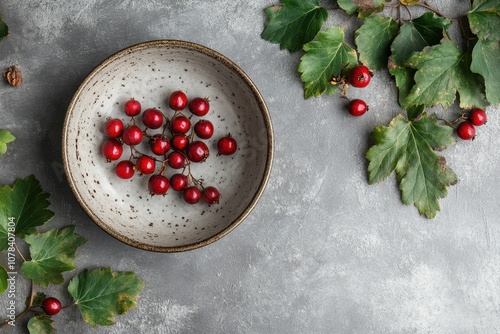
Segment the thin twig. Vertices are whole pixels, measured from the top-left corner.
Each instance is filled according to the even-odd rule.
[[[401,27],[403,21],[402,16],[401,9],[401,5],[398,4],[397,8],[398,22]]]
[[[345,20],[345,22],[341,25],[344,30],[345,28],[345,27],[351,20],[355,15],[353,14],[349,16],[347,20]]]
[[[24,262],[28,262],[27,261],[23,255],[18,247],[17,243],[14,244],[17,252],[20,256]]]
[[[431,11],[441,17],[447,18],[446,17],[446,16],[434,8],[429,5],[425,2],[421,3],[417,3],[416,5],[422,7],[423,7]]]
[[[404,6],[409,16],[409,21],[412,21],[412,16],[410,11],[408,7],[409,6]]]
[[[30,280],[30,297],[28,306],[30,309],[33,305],[34,297],[34,285],[33,280]]]

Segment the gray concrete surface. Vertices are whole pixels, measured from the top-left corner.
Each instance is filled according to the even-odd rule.
[[[500,332],[500,154],[500,120],[498,109],[488,108],[489,121],[474,142],[460,143],[442,152],[461,180],[441,202],[442,210],[434,221],[420,217],[414,207],[402,205],[394,176],[374,187],[367,184],[365,152],[369,144],[368,135],[375,125],[386,124],[399,111],[394,84],[386,72],[377,73],[368,89],[361,91],[372,110],[360,119],[350,118],[343,109],[344,101],[337,96],[326,96],[304,101],[297,71],[300,53],[291,55],[260,38],[265,18],[262,10],[275,2],[268,0],[236,1],[86,0],[52,0],[30,1],[0,1],[0,8],[12,34],[0,42],[0,63],[3,68],[16,63],[22,68],[25,83],[18,90],[0,83],[0,128],[10,129],[17,138],[6,155],[0,157],[0,184],[10,184],[17,178],[34,173],[51,195],[52,210],[57,214],[49,226],[77,225],[77,231],[90,241],[78,251],[77,268],[110,266],[115,270],[135,270],[146,282],[138,308],[119,318],[115,326],[90,328],[73,307],[56,316],[54,327],[61,333],[194,333],[334,333],[491,334]],[[202,44],[221,52],[241,66],[259,87],[269,107],[274,124],[276,143],[275,163],[269,185],[259,204],[246,221],[230,234],[212,245],[188,253],[164,254],[144,252],[121,243],[98,228],[79,207],[62,175],[61,134],[66,108],[77,87],[91,69],[109,55],[129,45],[152,39],[183,39]],[[453,13],[466,10],[468,1],[431,1],[444,12]],[[51,286],[43,291],[67,301],[65,286]],[[331,14],[330,23],[343,22],[347,17]],[[15,333],[26,333],[20,321]],[[350,37],[356,25],[355,19],[349,27]]]

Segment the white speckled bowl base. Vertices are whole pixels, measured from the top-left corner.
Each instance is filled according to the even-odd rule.
[[[173,41],[154,41],[136,45],[115,54],[96,67],[81,85],[70,104],[66,118],[63,136],[63,157],[66,173],[71,187],[80,204],[93,220],[103,229],[120,240],[138,248],[154,251],[169,252],[189,250],[213,242],[228,233],[245,218],[255,205],[263,191],[270,173],[273,151],[272,127],[267,109],[259,93],[248,77],[228,59],[209,49],[189,42]],[[123,112],[123,103],[133,97],[141,102],[143,108],[156,107],[170,118],[174,113],[168,106],[168,97],[174,90],[183,90],[190,99],[196,97],[209,97],[211,105],[209,113],[202,117],[193,116],[192,123],[200,119],[209,119],[214,124],[215,130],[213,137],[205,141],[212,152],[205,163],[191,163],[193,177],[203,179],[205,186],[213,185],[221,191],[220,204],[210,205],[201,202],[195,205],[185,204],[180,193],[170,189],[165,196],[150,196],[146,185],[149,176],[135,176],[128,180],[119,179],[114,172],[115,162],[107,163],[101,154],[101,146],[105,139],[101,128],[108,117],[119,118],[128,123],[129,118]],[[233,156],[217,156],[217,139],[229,132],[238,141],[238,150]],[[130,153],[126,145],[121,160],[127,159]],[[167,176],[179,171],[167,168]],[[139,149],[143,152],[148,152],[144,144]],[[192,115],[186,108],[185,115]]]

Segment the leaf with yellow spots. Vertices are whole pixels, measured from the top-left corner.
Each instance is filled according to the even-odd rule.
[[[38,316],[32,317],[28,322],[27,328],[28,327],[29,334],[50,334],[55,332],[55,330],[52,326],[53,320],[51,317],[40,315]]]
[[[422,113],[418,119],[408,120],[401,115],[396,116],[388,126],[377,126],[371,135],[376,144],[368,150],[366,157],[370,162],[368,168],[370,184],[380,182],[395,172],[399,181],[402,199],[405,204],[414,204],[421,214],[432,219],[440,209],[438,199],[443,198],[447,195],[447,188],[457,182],[457,176],[446,164],[444,157],[437,155],[434,150],[441,150],[455,142],[453,135],[453,128],[446,125],[439,125],[436,117]]]
[[[140,291],[144,288],[144,281],[132,272],[112,272],[110,268],[101,268],[92,270],[86,269],[69,282],[68,290],[81,312],[83,319],[92,326],[100,325],[105,326],[111,325],[115,323],[115,316],[120,315],[137,306],[136,300],[138,299]]]

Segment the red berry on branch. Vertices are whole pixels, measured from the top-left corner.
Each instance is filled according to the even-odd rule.
[[[184,134],[188,132],[191,126],[191,122],[190,122],[189,118],[186,117],[182,115],[181,116],[177,116],[171,119],[170,123],[170,127],[173,133],[180,134]]]
[[[151,194],[154,195],[162,195],[166,194],[169,188],[169,182],[167,178],[163,175],[155,174],[150,177],[148,181],[148,188]]]
[[[209,155],[209,151],[208,147],[204,142],[200,141],[194,141],[188,145],[187,152],[187,156],[190,161],[195,162],[203,162],[207,159]]]
[[[116,119],[110,119],[105,123],[104,128],[104,132],[108,137],[113,138],[118,138],[122,133],[124,129],[124,125],[122,120],[118,119],[114,118]]]
[[[143,112],[142,117],[143,124],[148,128],[152,129],[156,129],[160,128],[163,124],[164,118],[163,114],[158,110],[154,108],[148,108]]]
[[[151,174],[155,171],[156,165],[155,160],[151,157],[144,155],[143,155],[138,158],[137,159],[136,164],[136,168],[139,173],[144,174]]]
[[[134,175],[135,171],[134,165],[131,161],[127,160],[123,160],[125,161],[121,161],[116,165],[115,170],[116,175],[120,178],[124,179],[128,179],[132,177]]]
[[[124,111],[127,116],[133,117],[138,115],[141,111],[141,106],[140,102],[132,98],[133,99],[128,100],[124,105]]]
[[[190,102],[188,107],[191,112],[192,113],[197,116],[203,116],[207,114],[209,112],[210,106],[208,98],[203,98],[197,97],[193,99]]]
[[[486,123],[487,121],[487,116],[484,110],[477,108],[476,108],[472,110],[471,111],[468,118],[471,123],[475,126],[480,126]]]
[[[170,141],[172,147],[177,150],[181,151],[185,149],[188,145],[189,144],[189,140],[187,136],[183,134],[177,134],[173,136],[172,137]]]
[[[170,96],[169,100],[169,104],[170,108],[176,111],[178,111],[182,110],[186,107],[187,103],[187,96],[184,92],[180,91],[174,91]]]
[[[173,174],[170,178],[170,184],[173,190],[177,191],[181,191],[185,189],[187,187],[188,183],[188,178],[187,176],[183,174],[177,173],[178,174]]]
[[[218,190],[214,187],[213,186],[209,186],[205,188],[204,188],[202,192],[202,198],[206,204],[214,204],[219,203],[220,194]]]
[[[354,99],[349,102],[348,107],[348,112],[353,116],[358,117],[366,113],[369,109],[367,105],[363,100],[359,99]]]
[[[101,151],[102,151],[102,155],[109,161],[116,160],[120,158],[123,152],[123,148],[121,143],[118,140],[114,139],[108,139],[103,143]]]
[[[207,139],[211,138],[214,132],[214,127],[212,123],[210,121],[206,120],[200,120],[195,124],[194,129],[194,131],[198,137],[203,139]]]
[[[219,154],[224,155],[230,155],[235,153],[237,149],[237,143],[235,139],[229,134],[219,139],[218,144],[218,150]]]
[[[61,302],[56,298],[52,297],[48,297],[42,302],[41,306],[43,310],[47,315],[51,316],[55,315],[60,312],[61,308]]]
[[[151,150],[154,154],[160,156],[165,154],[169,151],[171,147],[169,139],[164,135],[160,134],[156,134],[151,137],[149,142]]]
[[[175,152],[171,152],[168,156],[168,160],[167,162],[170,167],[175,169],[179,169],[184,167],[185,165],[185,158],[183,154],[179,152],[173,151]]]
[[[134,125],[130,125],[130,126],[126,128],[123,132],[122,137],[124,143],[132,146],[137,145],[141,143],[143,138],[143,133],[141,129],[138,126]]]
[[[183,197],[186,203],[191,204],[195,204],[199,202],[201,198],[201,191],[195,186],[188,186],[190,187],[185,188],[183,192]]]
[[[473,140],[475,137],[475,128],[473,124],[467,121],[464,121],[458,125],[456,130],[458,137],[462,139],[463,140]]]
[[[372,75],[371,71],[365,66],[363,65],[358,65],[354,67],[354,68],[350,70],[348,79],[350,84],[355,87],[359,88],[363,88],[367,86],[370,83]]]

